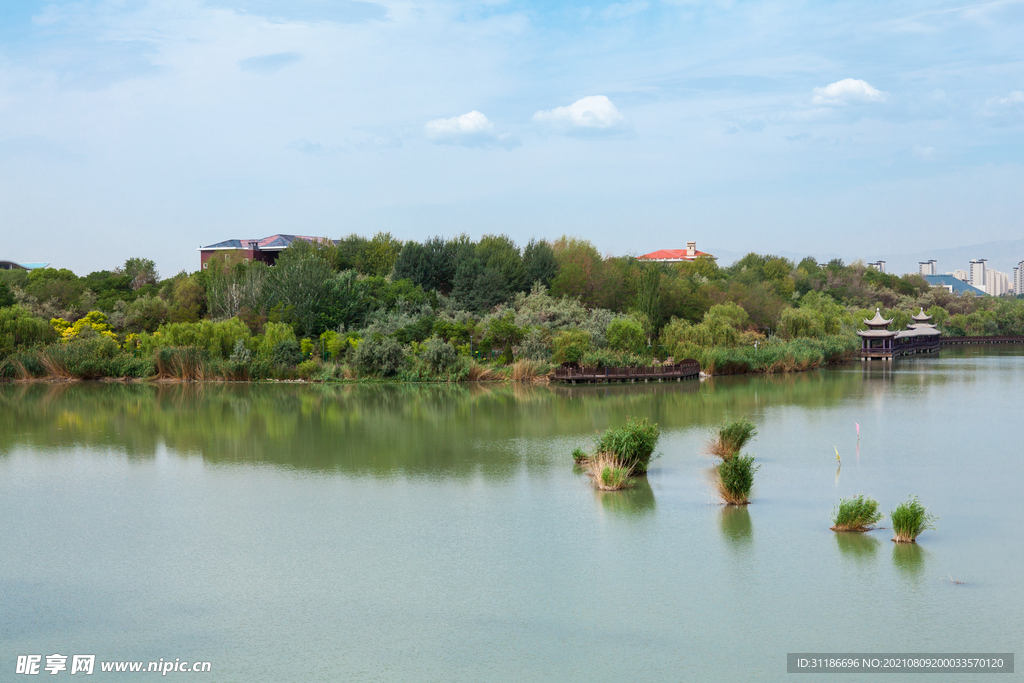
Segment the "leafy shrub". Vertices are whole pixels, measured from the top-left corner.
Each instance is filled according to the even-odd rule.
[[[451,344],[435,336],[424,342],[420,354],[420,359],[428,371],[436,375],[443,375],[461,363],[457,352]]]
[[[295,366],[302,362],[303,356],[299,342],[295,338],[283,340],[277,343],[272,349],[269,358],[272,364],[276,366],[290,368]]]
[[[539,327],[529,328],[517,350],[516,357],[541,362],[546,362],[550,360],[552,355],[549,332]]]
[[[0,307],[0,358],[18,349],[55,340],[58,335],[51,325],[45,320],[34,315],[26,309],[20,306]]]
[[[244,341],[241,339],[237,339],[233,350],[229,359],[230,363],[248,365],[252,360],[252,353],[245,345]]]
[[[591,349],[590,336],[587,332],[580,330],[567,330],[560,332],[552,341],[553,355],[553,361],[558,364],[567,363],[579,363],[585,353]]]
[[[643,352],[647,345],[646,340],[642,326],[637,321],[627,318],[617,318],[608,325],[606,333],[609,347],[613,350],[638,354]]]
[[[272,356],[275,349],[283,342],[291,341],[296,343],[296,348],[298,348],[298,342],[294,332],[291,326],[285,323],[277,322],[268,322],[264,327],[263,333],[258,339],[257,350],[259,355],[274,362]]]
[[[631,473],[646,473],[650,460],[660,435],[660,429],[657,424],[652,424],[646,418],[639,420],[630,417],[625,426],[609,428],[601,436],[597,445],[597,452],[611,454],[618,458],[624,466],[629,468]]]
[[[879,504],[875,499],[861,495],[847,499],[841,499],[832,512],[833,525],[831,529],[835,531],[852,531],[863,532],[868,530],[884,516],[878,510]]]
[[[919,535],[926,530],[935,528],[932,522],[938,518],[928,512],[916,496],[912,496],[905,502],[900,504],[890,515],[895,536],[892,540],[896,542],[914,543]]]
[[[161,325],[154,334],[143,334],[140,339],[140,349],[148,355],[164,347],[197,347],[206,349],[211,358],[224,359],[228,358],[236,347],[238,340],[248,341],[251,335],[248,327],[239,317],[219,322],[204,320],[194,323],[170,323]]]
[[[363,340],[356,349],[354,361],[357,368],[362,373],[387,377],[395,375],[404,367],[406,360],[406,354],[404,349],[395,339],[388,337],[375,336]]]
[[[738,455],[734,457],[724,460],[716,466],[718,477],[717,487],[720,495],[726,503],[733,505],[746,505],[749,501],[749,497],[754,481],[754,475],[761,465],[754,465],[754,457]]]
[[[312,379],[321,372],[323,366],[318,360],[310,359],[298,363],[297,370],[299,377],[307,381]]]

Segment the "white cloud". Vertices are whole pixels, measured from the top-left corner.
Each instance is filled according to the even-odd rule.
[[[532,116],[533,121],[568,131],[572,130],[593,132],[618,130],[624,123],[624,118],[612,102],[605,95],[583,97],[569,106],[560,107],[547,111],[539,111]]]
[[[1011,106],[1024,103],[1024,91],[1013,91],[1006,97],[994,97],[986,100],[986,104],[990,106]]]
[[[867,103],[884,102],[888,94],[878,90],[863,80],[847,78],[831,84],[823,88],[813,88],[813,104],[836,106],[846,105],[852,103]]]
[[[497,145],[508,148],[518,145],[518,140],[508,133],[497,134],[493,123],[481,112],[474,110],[460,116],[431,120],[425,124],[426,135],[437,143],[446,144],[456,144],[471,147],[482,147]]]

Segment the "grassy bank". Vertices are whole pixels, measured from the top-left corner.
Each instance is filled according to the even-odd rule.
[[[788,341],[772,338],[755,346],[739,346],[733,347],[719,346],[703,347],[687,345],[677,351],[677,358],[687,357],[698,360],[704,373],[710,375],[719,375],[753,373],[777,373],[805,371],[844,362],[853,358],[860,347],[859,339],[853,335],[833,335],[820,338],[799,338]]]

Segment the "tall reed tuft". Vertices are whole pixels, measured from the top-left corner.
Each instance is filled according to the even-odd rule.
[[[899,543],[915,543],[917,538],[923,531],[935,528],[932,522],[938,518],[927,511],[916,496],[912,496],[890,513],[892,524],[895,535],[893,541]]]
[[[749,498],[754,482],[754,474],[761,466],[754,464],[754,456],[737,455],[721,461],[716,467],[718,477],[716,485],[719,494],[726,503],[732,505],[745,505],[749,503]]]
[[[628,468],[632,474],[641,474],[646,473],[660,434],[659,425],[650,423],[646,418],[642,419],[628,418],[626,426],[610,428],[601,435],[596,449],[599,454],[604,453],[613,455],[621,461],[622,465]]]
[[[511,379],[515,381],[532,381],[537,379],[541,376],[540,369],[541,365],[539,362],[527,359],[519,359],[511,366]]]
[[[489,367],[475,361],[472,361],[469,367],[467,378],[470,381],[487,381],[497,379],[498,375]]]
[[[609,453],[600,453],[587,461],[586,467],[589,474],[593,480],[596,487],[601,490],[610,491],[621,490],[632,486],[631,470],[623,461]]]
[[[732,422],[722,424],[718,429],[716,437],[706,443],[705,451],[709,454],[728,460],[739,454],[746,445],[757,433],[756,425],[747,418],[743,418]]]
[[[833,531],[851,531],[862,532],[870,530],[884,515],[878,511],[879,504],[876,500],[860,494],[855,497],[841,500],[832,511]]]
[[[193,346],[169,347],[160,349],[156,352],[154,360],[158,379],[173,379],[187,381],[207,379],[211,374],[208,370],[208,353],[206,349]]]

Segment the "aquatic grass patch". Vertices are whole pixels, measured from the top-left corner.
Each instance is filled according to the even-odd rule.
[[[498,374],[491,368],[474,360],[470,363],[466,379],[469,381],[490,381],[498,378]]]
[[[894,535],[893,541],[899,543],[916,543],[916,539],[924,530],[936,528],[932,523],[939,518],[929,512],[916,496],[911,496],[908,500],[902,503],[890,513]]]
[[[599,438],[596,449],[597,453],[608,453],[613,455],[617,458],[633,473],[646,473],[660,434],[660,427],[646,419],[628,418],[625,426],[608,428]]]
[[[578,447],[573,450],[572,455],[573,459],[576,464],[585,464],[590,460],[590,456],[581,448]]]
[[[698,360],[704,373],[710,375],[739,374],[752,372],[781,373],[804,371],[827,365],[843,362],[853,357],[859,348],[859,339],[853,335],[831,335],[818,338],[801,338],[785,341],[774,338],[756,348],[749,346],[698,346],[694,344],[681,344],[676,350],[676,357],[692,357]]]
[[[205,348],[194,346],[187,346],[183,347],[165,347],[157,350],[154,356],[154,362],[157,378],[185,381],[194,381],[208,379],[212,374],[208,368],[209,353]]]
[[[148,358],[136,358],[132,353],[123,351],[114,340],[105,337],[93,336],[92,338],[80,339],[50,345],[39,350],[36,354],[36,362],[30,366],[36,376],[52,379],[78,379],[89,380],[107,378],[144,378],[153,374],[153,365]]]
[[[843,499],[833,508],[832,515],[833,525],[830,530],[837,531],[847,531],[864,532],[870,530],[884,515],[878,511],[879,503],[871,498],[860,494],[852,498]]]
[[[705,449],[706,453],[728,460],[740,453],[746,445],[757,433],[756,425],[747,418],[743,418],[732,422],[723,424],[718,428],[716,438],[707,442]]]
[[[755,465],[755,458],[751,455],[738,455],[722,461],[716,467],[717,475],[716,488],[721,498],[729,505],[744,505],[748,504],[754,481],[754,475],[761,465]]]
[[[631,487],[633,483],[632,478],[632,471],[628,465],[613,454],[602,452],[587,460],[586,465],[588,473],[599,490],[608,491],[616,491]]]
[[[533,381],[542,376],[541,369],[541,363],[527,359],[518,359],[511,367],[511,379],[514,381]]]

